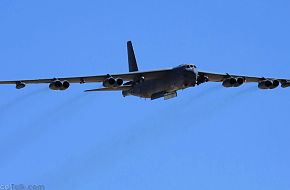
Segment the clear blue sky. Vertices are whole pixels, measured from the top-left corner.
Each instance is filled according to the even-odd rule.
[[[255,84],[245,85],[237,89],[225,89],[219,84],[210,83],[179,92],[178,98],[167,101],[159,100],[151,101],[133,97],[124,98],[117,92],[84,94],[83,90],[101,86],[98,84],[74,85],[66,92],[50,91],[46,85],[32,85],[20,91],[16,91],[14,86],[0,86],[1,95],[0,104],[0,183],[44,184],[47,189],[59,190],[86,189],[109,189],[130,190],[167,189],[242,190],[246,189],[265,190],[290,190],[290,151],[289,147],[290,123],[289,111],[290,105],[290,89],[278,89],[271,91],[258,90]],[[133,40],[140,70],[172,67],[184,63],[192,63],[197,65],[199,69],[206,71],[284,78],[290,78],[290,2],[286,0],[267,1],[249,0],[225,0],[137,1],[86,0],[80,1],[40,1],[0,0],[0,80],[87,75],[127,72],[126,41]]]

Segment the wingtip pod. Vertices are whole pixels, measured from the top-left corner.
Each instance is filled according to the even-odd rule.
[[[21,82],[16,82],[16,89],[21,89],[25,87],[27,85],[25,83]]]

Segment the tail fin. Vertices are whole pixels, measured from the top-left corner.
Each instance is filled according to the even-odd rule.
[[[134,51],[133,46],[131,41],[128,41],[127,44],[128,60],[129,68],[129,72],[131,72],[138,71],[137,61],[136,60]]]

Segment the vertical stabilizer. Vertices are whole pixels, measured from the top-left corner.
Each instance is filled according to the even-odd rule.
[[[129,68],[129,72],[131,72],[138,71],[137,61],[136,60],[134,51],[133,46],[131,41],[128,41],[127,44],[128,60]]]

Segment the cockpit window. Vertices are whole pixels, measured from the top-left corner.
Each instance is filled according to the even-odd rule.
[[[196,68],[196,66],[194,65],[187,65],[186,68]]]
[[[196,66],[192,64],[182,64],[176,67],[177,68],[184,68],[194,70],[192,69],[197,67]]]

